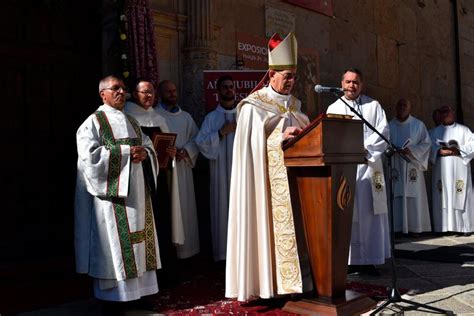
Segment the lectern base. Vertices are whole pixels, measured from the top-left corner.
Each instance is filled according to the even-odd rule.
[[[367,296],[353,291],[346,290],[345,298],[333,299],[334,300],[318,298],[305,299],[298,301],[293,301],[287,302],[283,308],[283,311],[305,315],[336,315],[340,316],[353,315],[359,315],[370,310],[376,306],[376,302]]]

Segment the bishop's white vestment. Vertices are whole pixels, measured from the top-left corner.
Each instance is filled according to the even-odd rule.
[[[209,159],[210,185],[210,189],[211,231],[213,247],[213,255],[215,261],[226,259],[228,214],[229,204],[230,180],[232,161],[232,152],[235,133],[230,133],[220,138],[218,131],[227,122],[236,122],[236,109],[226,109],[219,104],[216,109],[207,115],[196,138],[196,143],[203,155]]]
[[[390,258],[390,247],[387,203],[385,183],[382,160],[382,156],[388,144],[376,133],[364,124],[364,146],[367,152],[367,164],[361,164],[357,166],[356,187],[353,215],[352,231],[349,258],[349,265],[356,265],[383,264],[386,258]],[[365,95],[361,95],[354,101],[350,100],[343,96],[342,98],[360,113],[379,132],[389,139],[389,129],[385,113],[379,102]],[[327,113],[350,115],[355,119],[360,119],[339,99],[328,107]]]
[[[407,155],[411,162],[408,163],[396,153],[393,155],[392,162],[393,194],[394,198],[393,210],[394,220],[394,231],[406,233],[410,232],[417,233],[431,231],[431,223],[424,174],[427,169],[428,161],[431,145],[431,140],[424,123],[410,115],[405,121],[401,122],[395,118],[389,122],[391,142],[400,149],[409,139],[409,143],[405,147],[409,149],[412,155]]]
[[[432,143],[430,157],[430,162],[434,164],[432,179],[433,219],[434,231],[439,232],[444,232],[448,231],[464,233],[469,233],[473,231],[474,225],[474,208],[470,162],[474,155],[474,136],[469,128],[457,123],[450,125],[440,125],[434,129],[431,136]],[[437,154],[440,148],[438,141],[448,141],[450,140],[456,140],[460,148],[460,156],[446,156],[442,157]]]
[[[177,256],[181,259],[188,258],[197,254],[200,250],[198,223],[194,186],[193,173],[192,169],[195,165],[199,152],[194,140],[198,132],[198,129],[193,119],[189,113],[182,110],[178,107],[176,112],[170,112],[164,109],[161,104],[154,108],[156,114],[164,118],[169,129],[169,132],[177,134],[175,145],[176,149],[185,149],[190,157],[180,161],[176,161],[175,167],[177,174],[177,187],[179,194],[179,198],[184,234],[184,243],[177,246]]]
[[[105,300],[126,301],[138,299],[142,296],[156,293],[158,289],[155,270],[161,267],[159,252],[149,188],[157,184],[145,182],[143,163],[150,164],[148,169],[153,173],[151,179],[156,178],[158,170],[156,156],[150,139],[142,133],[138,124],[135,120],[116,109],[107,105],[101,105],[96,112],[88,117],[79,128],[76,135],[78,155],[75,206],[75,235],[76,267],[77,273],[87,273],[94,278],[94,291],[97,298]],[[130,152],[131,146],[145,146],[149,158],[141,163],[132,163]]]
[[[293,96],[277,94],[271,87],[265,87],[253,93],[239,103],[237,107],[237,126],[234,142],[231,182],[227,244],[226,285],[225,296],[243,301],[253,296],[269,298],[278,294],[299,293],[303,292],[303,281],[295,231],[295,224],[292,212],[288,180],[281,146],[283,130],[289,126],[305,127],[309,122],[307,116],[300,112],[301,102]]]

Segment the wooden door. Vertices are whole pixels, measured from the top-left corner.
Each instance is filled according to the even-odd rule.
[[[97,92],[101,63],[100,1],[71,1],[51,0],[19,1],[5,0],[0,2],[0,61],[1,66],[0,85],[2,89],[3,99],[1,120],[2,134],[4,138],[2,154],[1,173],[3,197],[0,231],[0,259],[16,260],[73,254],[73,204],[77,155],[75,141],[75,133],[80,123],[100,104]]]

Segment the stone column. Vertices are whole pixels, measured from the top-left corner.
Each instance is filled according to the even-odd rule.
[[[192,115],[198,125],[200,125],[205,115],[205,106],[203,103],[204,98],[203,93],[203,70],[217,69],[218,63],[218,59],[217,52],[214,48],[214,38],[212,31],[211,15],[212,11],[211,0],[187,0],[188,21],[186,39],[186,43],[183,52],[184,57],[183,66],[183,74],[182,78],[183,86],[181,100],[180,104]]]

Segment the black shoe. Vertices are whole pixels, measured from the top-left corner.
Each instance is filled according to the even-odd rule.
[[[467,237],[471,236],[472,233],[471,232],[468,232],[464,233],[457,233],[456,232],[455,237]]]
[[[103,301],[101,301],[101,314],[104,316],[119,316],[124,315],[126,308],[126,304],[123,302]]]
[[[403,238],[404,236],[405,235],[401,232],[394,232],[394,237],[397,239]]]
[[[362,273],[366,275],[373,276],[381,276],[381,274],[378,270],[375,265],[365,265],[363,266],[362,267]]]
[[[361,269],[362,266],[358,265],[348,265],[347,272],[348,275],[353,275],[360,274],[362,270]]]
[[[134,302],[137,302],[133,305],[134,309],[144,310],[149,311],[154,311],[155,307],[156,308],[154,300],[150,298],[147,296],[148,297],[143,297],[136,301]]]

